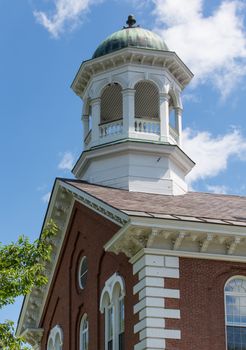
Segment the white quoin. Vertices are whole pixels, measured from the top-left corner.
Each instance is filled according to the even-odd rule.
[[[134,346],[134,350],[166,349],[166,344],[168,340],[177,340],[181,339],[181,332],[179,328],[167,328],[166,325],[167,320],[172,319],[173,321],[181,319],[180,310],[176,308],[168,308],[165,302],[181,298],[179,289],[170,289],[165,286],[165,278],[179,280],[179,258],[156,254],[153,249],[153,254],[147,253],[143,250],[130,260],[133,266],[133,274],[138,275],[138,282],[133,289],[133,294],[137,294],[139,302],[134,307],[134,313],[138,315],[139,322],[134,327],[134,333],[138,334],[139,342]]]
[[[72,86],[74,90],[84,101],[82,120],[83,126],[83,142],[84,150],[73,171],[76,178],[98,184],[135,191],[173,195],[180,195],[187,192],[187,186],[185,178],[194,165],[190,159],[180,148],[182,144],[182,109],[181,94],[182,90],[191,78],[191,74],[174,53],[164,51],[160,52],[153,50],[130,48],[126,48],[110,54],[101,56],[83,63]],[[174,120],[171,125],[170,113],[174,113]]]

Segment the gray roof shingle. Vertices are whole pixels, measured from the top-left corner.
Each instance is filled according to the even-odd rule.
[[[117,209],[123,211],[132,212],[147,213],[156,217],[157,214],[175,217],[176,215],[180,219],[190,218],[188,217],[213,220],[215,222],[218,220],[226,220],[231,223],[241,221],[242,223],[246,222],[246,197],[241,196],[214,194],[210,193],[190,192],[184,195],[175,196],[155,194],[132,192],[125,190],[90,184],[82,181],[77,180],[61,179],[63,181],[68,184],[73,186],[78,189],[91,195]]]

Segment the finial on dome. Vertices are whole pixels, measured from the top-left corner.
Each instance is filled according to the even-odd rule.
[[[136,24],[136,20],[134,16],[135,15],[129,15],[127,20],[126,23],[130,29],[132,27]]]

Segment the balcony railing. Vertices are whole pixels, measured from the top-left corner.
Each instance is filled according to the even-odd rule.
[[[91,142],[95,143],[99,142],[100,144],[106,142],[115,140],[119,135],[123,135],[123,119],[120,119],[109,122],[99,124],[99,140],[92,140],[92,130],[90,130],[84,140],[84,143],[87,148],[91,146]],[[130,135],[134,138],[142,138],[145,140],[150,140],[159,141],[160,133],[160,121],[151,119],[135,118],[134,123],[134,132]],[[179,143],[179,136],[177,130],[170,125],[169,126],[169,134],[171,143]],[[128,133],[125,133],[126,138]],[[141,132],[141,136],[139,135]]]
[[[145,119],[135,118],[135,131],[138,132],[143,133],[160,135],[160,121],[158,120]]]
[[[99,125],[99,134],[100,138],[104,138],[106,137],[118,135],[123,133],[123,119],[105,123]]]

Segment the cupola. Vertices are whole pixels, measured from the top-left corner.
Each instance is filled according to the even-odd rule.
[[[73,170],[74,175],[79,179],[94,183],[135,191],[176,195],[186,193],[187,189],[185,177],[194,164],[182,150],[182,109],[181,92],[190,81],[193,75],[177,55],[169,50],[162,38],[150,31],[137,26],[134,16],[130,15],[127,21],[127,25],[104,40],[96,49],[91,59],[83,62],[72,84],[72,89],[83,101],[82,119],[83,127],[83,151]]]
[[[116,32],[112,34],[108,37],[98,46],[93,55],[92,58],[96,58],[116,51],[124,48],[131,47],[135,47],[163,51],[169,51],[167,46],[161,37],[151,31],[147,30],[135,25],[136,22],[133,16],[129,16],[127,21],[128,27],[124,27],[123,29]]]

